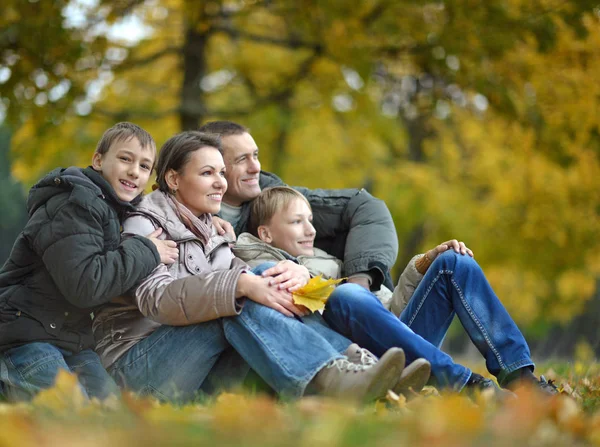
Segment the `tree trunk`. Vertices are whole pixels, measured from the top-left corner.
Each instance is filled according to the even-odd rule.
[[[183,47],[183,82],[180,95],[180,108],[179,115],[181,130],[193,130],[198,128],[206,114],[206,106],[204,102],[204,98],[200,83],[207,70],[205,53],[208,36],[206,33],[201,33],[192,28],[188,28]]]

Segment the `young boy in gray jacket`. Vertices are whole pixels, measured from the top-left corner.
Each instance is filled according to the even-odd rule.
[[[252,233],[241,233],[233,249],[234,254],[253,267],[265,262],[272,261],[292,260],[306,267],[312,276],[321,276],[327,279],[339,279],[342,274],[342,261],[313,245],[316,233],[312,223],[312,213],[309,202],[300,192],[285,186],[265,188],[252,203],[249,229]],[[430,363],[422,358],[412,358],[412,363],[406,367],[394,389],[395,393],[409,394],[420,391],[430,376]],[[362,290],[372,296],[376,295],[353,283],[337,288],[343,295],[348,286]],[[392,293],[382,285],[381,297],[387,305]],[[327,307],[323,315],[329,324],[331,312]],[[342,333],[337,327],[331,326],[337,331]],[[377,361],[374,355],[371,361]]]

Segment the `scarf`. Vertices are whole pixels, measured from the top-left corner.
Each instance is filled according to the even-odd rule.
[[[167,202],[175,212],[183,223],[193,234],[199,238],[204,247],[206,247],[210,239],[212,232],[212,215],[208,213],[203,214],[197,217],[186,207],[169,194],[165,194]]]

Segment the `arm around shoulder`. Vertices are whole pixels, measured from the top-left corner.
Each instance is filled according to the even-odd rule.
[[[108,226],[103,217],[95,209],[86,209],[77,204],[68,202],[57,211],[49,223],[35,238],[33,246],[40,256],[58,288],[68,301],[81,308],[92,308],[107,302],[129,290],[156,267],[160,261],[157,250],[150,241],[139,238],[124,240],[112,250],[106,251],[106,232]],[[117,227],[115,237],[121,239]]]

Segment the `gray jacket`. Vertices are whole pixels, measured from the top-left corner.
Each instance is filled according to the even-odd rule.
[[[156,191],[144,197],[136,212],[123,223],[124,234],[148,234],[160,227],[163,231],[161,237],[176,241],[179,249],[179,260],[168,267],[161,263],[137,288],[133,296],[123,296],[103,307],[94,320],[93,328],[97,344],[96,350],[101,357],[103,365],[108,368],[129,349],[162,325],[181,326],[204,322],[222,317],[237,315],[241,312],[242,301],[234,298],[239,275],[249,270],[247,264],[234,257],[228,245],[230,241],[214,232],[205,249],[196,236],[182,223],[166,201],[163,192]]]
[[[390,271],[396,261],[398,250],[397,235],[391,215],[384,202],[374,197],[363,189],[313,189],[294,187],[308,199],[313,211],[313,224],[317,233],[315,246],[343,261],[343,276],[349,276],[362,272],[368,272],[373,278],[372,290],[378,290],[383,282],[390,290],[392,286]],[[242,214],[235,228],[236,236],[248,231],[248,223],[250,215],[250,201],[242,204]],[[283,181],[274,174],[262,171],[260,175],[260,188],[284,185]]]

